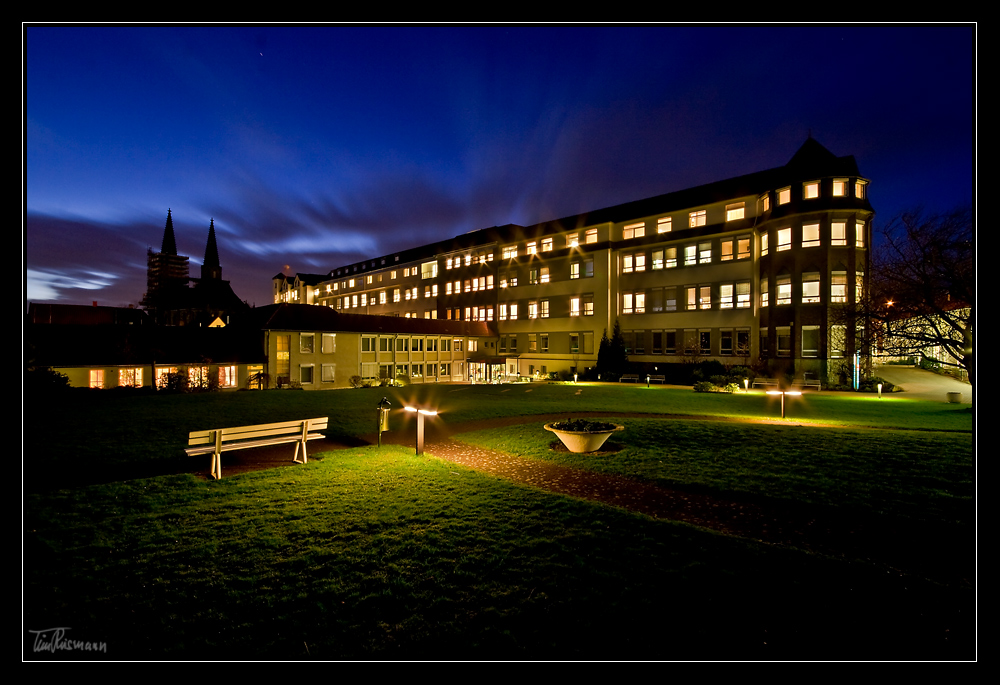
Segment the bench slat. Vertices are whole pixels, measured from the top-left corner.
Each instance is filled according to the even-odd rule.
[[[273,445],[296,443],[293,461],[299,462],[299,449],[303,450],[301,463],[307,463],[306,441],[326,438],[323,434],[310,431],[323,430],[328,427],[328,416],[313,419],[195,431],[189,432],[189,447],[184,451],[190,456],[205,454],[212,454],[211,475],[215,478],[221,478],[221,453],[229,451]]]

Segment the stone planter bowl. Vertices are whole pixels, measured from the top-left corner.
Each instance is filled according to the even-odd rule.
[[[624,425],[615,425],[613,429],[600,431],[567,431],[554,428],[553,423],[549,423],[544,426],[545,430],[555,433],[570,452],[577,453],[584,453],[598,451],[613,433],[624,430]]]

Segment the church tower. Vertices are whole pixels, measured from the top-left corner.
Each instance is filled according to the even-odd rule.
[[[187,289],[189,280],[189,263],[188,256],[178,256],[171,211],[169,208],[160,251],[154,253],[150,247],[147,252],[147,289],[141,304],[156,317],[156,313],[169,308],[169,303],[174,295],[181,289]]]
[[[214,217],[210,222],[210,226],[203,264],[201,267],[201,280],[221,280],[221,269],[214,227]]]

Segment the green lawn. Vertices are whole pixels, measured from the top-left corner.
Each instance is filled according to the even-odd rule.
[[[29,468],[24,507],[24,657],[35,658],[29,631],[65,625],[74,639],[106,642],[110,659],[975,659],[975,594],[970,582],[934,580],[858,560],[837,559],[743,540],[523,487],[398,447],[362,448],[311,455],[310,464],[207,482],[186,474],[48,491],[32,481],[40,472]],[[576,466],[731,493],[770,487],[764,495],[923,518],[949,517],[970,534],[971,450],[946,459],[948,449],[971,443],[971,415],[945,405],[812,395],[795,408],[831,424],[825,428],[674,420],[670,467],[651,463],[662,421],[638,419],[614,440],[633,441],[611,464],[582,460]],[[109,393],[77,393],[27,404],[25,457],[50,469],[171,460],[183,448],[187,430],[329,414],[340,437],[371,434],[378,400],[387,394],[397,411],[405,400],[439,407],[442,420],[457,423],[487,417],[573,411],[624,411],[639,406],[648,413],[775,416],[764,395],[714,396],[658,387],[519,386],[453,386],[316,393],[280,391],[166,397]],[[504,430],[512,445],[535,444],[534,432]],[[884,423],[881,432],[836,426],[872,426],[875,418]],[[705,442],[741,446],[739,450],[705,449]],[[531,458],[556,458],[542,449]]]

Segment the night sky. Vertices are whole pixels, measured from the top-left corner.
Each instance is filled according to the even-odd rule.
[[[271,278],[278,272],[324,273],[346,263],[505,223],[526,225],[784,165],[810,134],[837,156],[854,155],[869,186],[877,224],[920,204],[933,212],[972,202],[976,176],[976,26],[743,27],[79,27],[25,26],[23,33],[23,218],[25,301],[120,306],[138,303],[144,292],[147,247],[159,250],[168,208],[172,209],[179,253],[191,256],[191,276],[198,276],[210,220],[214,218],[223,273],[241,298],[259,306],[271,302]]]

